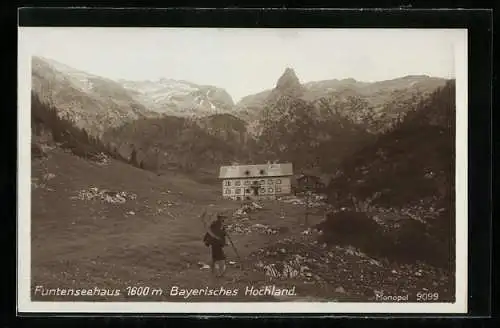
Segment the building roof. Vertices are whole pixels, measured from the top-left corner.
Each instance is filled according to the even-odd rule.
[[[266,177],[289,176],[293,176],[293,167],[292,163],[283,163],[279,164],[269,164],[247,165],[220,166],[219,178],[223,179],[234,178],[249,178]]]
[[[313,180],[322,182],[323,184],[328,185],[330,182],[332,178],[332,175],[328,174],[321,174],[317,175],[313,174],[301,174],[295,177],[296,181],[300,181],[307,177]]]
[[[301,180],[307,178],[317,180],[321,180],[321,178],[319,176],[315,175],[306,174],[302,174],[297,177],[297,180]]]

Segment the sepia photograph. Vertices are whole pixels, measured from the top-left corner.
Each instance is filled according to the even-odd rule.
[[[18,289],[19,305],[32,311],[139,312],[466,312],[467,289],[467,31],[463,29],[94,28],[62,27],[19,27],[19,117]]]

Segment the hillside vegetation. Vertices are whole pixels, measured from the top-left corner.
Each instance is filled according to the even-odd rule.
[[[386,133],[376,136],[371,142],[342,163],[339,175],[331,185],[331,190],[342,190],[344,199],[351,195],[363,200],[374,196],[378,192],[377,197],[373,199],[374,203],[387,206],[398,206],[409,203],[413,203],[429,195],[434,195],[440,199],[447,197],[450,192],[448,182],[452,181],[454,174],[455,94],[454,81],[450,81],[446,86],[437,90],[427,99],[421,102],[417,108],[408,113],[407,117]]]
[[[455,223],[454,202],[455,142],[455,88],[454,81],[450,81],[444,87],[437,90],[427,99],[421,102],[416,110],[409,112],[406,118],[389,131],[380,135],[367,145],[342,163],[338,174],[328,186],[329,202],[343,211],[329,215],[329,231],[336,236],[343,233],[343,226],[351,225],[351,243],[361,240],[366,251],[380,252],[388,256],[396,256],[397,250],[401,250],[400,259],[429,261],[436,265],[448,266],[453,264]],[[373,218],[385,227],[389,234],[380,233],[370,228]],[[365,238],[368,233],[376,240],[370,243]]]
[[[200,126],[200,122],[186,118],[167,116],[157,119],[146,119],[138,120],[115,129],[107,131],[103,138],[114,149],[122,156],[128,158],[134,156],[136,160],[134,164],[140,167],[157,171],[168,169],[178,169],[188,172],[192,172],[204,168],[210,169],[245,157],[247,153],[240,142],[244,138],[241,131],[242,127],[231,123],[226,125],[215,118],[210,117],[210,121],[203,122],[204,129]],[[218,122],[223,126],[217,126]]]
[[[93,136],[84,129],[76,126],[72,119],[62,113],[52,104],[42,101],[35,92],[31,92],[31,126],[32,136],[31,140],[32,148],[32,158],[43,157],[46,155],[46,150],[57,146],[81,157],[93,159],[97,159],[97,156],[102,152],[108,152],[105,145],[102,142],[99,137]]]
[[[343,158],[347,156],[357,148],[363,145],[371,136],[363,127],[335,112],[330,108],[324,108],[326,113],[319,119],[314,109],[314,105],[301,99],[282,95],[277,101],[265,108],[263,118],[260,123],[262,129],[257,138],[258,147],[256,150],[263,160],[276,160],[294,163],[294,168],[298,171],[305,169],[319,167],[324,172],[332,173]]]

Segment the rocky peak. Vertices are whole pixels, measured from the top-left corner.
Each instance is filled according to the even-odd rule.
[[[301,85],[299,80],[295,72],[292,68],[286,68],[285,72],[282,75],[278,80],[276,86],[277,89],[284,90],[293,89],[297,89],[301,88]]]

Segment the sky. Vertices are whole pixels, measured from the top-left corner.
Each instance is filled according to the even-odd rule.
[[[380,81],[410,75],[425,75],[449,78],[455,74],[454,48],[464,37],[464,30],[406,29],[270,29],[170,28],[101,28],[39,27],[35,28],[24,28],[20,33],[20,40],[29,50],[31,54],[50,58],[83,71],[112,79],[151,80],[166,78],[190,81],[194,83],[212,85],[226,89],[236,102],[243,97],[274,87],[278,79],[287,67],[293,68],[302,83],[321,80],[351,78],[361,81]]]

